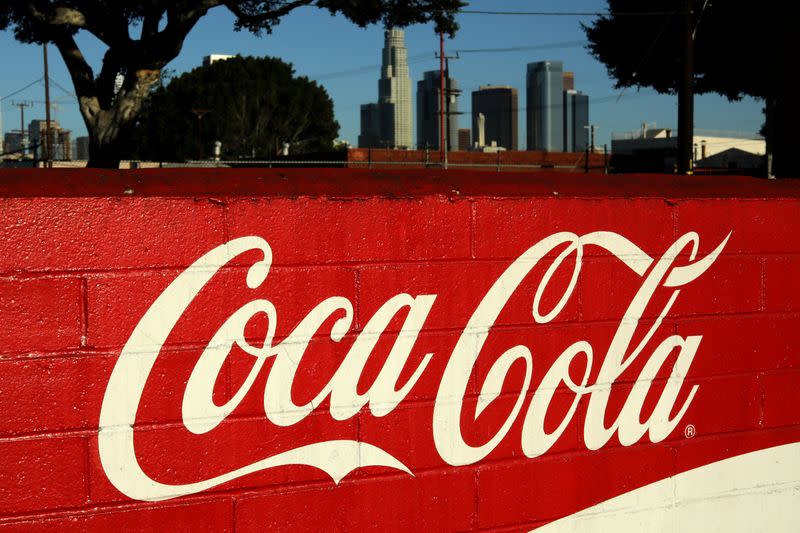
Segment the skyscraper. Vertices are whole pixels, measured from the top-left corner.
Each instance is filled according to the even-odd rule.
[[[369,103],[360,105],[360,134],[358,138],[358,146],[362,148],[373,148],[380,147],[380,116],[378,103]]]
[[[527,146],[529,150],[558,151],[564,151],[563,114],[563,65],[561,61],[544,61],[528,64],[526,80],[527,106],[526,119],[527,125]]]
[[[467,128],[460,128],[458,131],[458,149],[461,151],[466,151],[470,150],[471,146],[471,129]]]
[[[411,83],[408,69],[407,52],[404,43],[404,31],[396,29],[387,29],[384,34],[385,40],[382,57],[381,77],[378,84],[379,94],[377,103],[365,104],[361,106],[361,132],[359,136],[359,147],[366,148],[378,147],[401,148],[413,148],[412,132]]]
[[[379,96],[378,103],[380,110],[381,141],[385,142],[387,146],[397,148],[413,148],[412,134],[411,81],[409,74],[407,55],[407,50],[404,43],[404,31],[392,28],[385,31],[385,40],[382,57],[381,79],[379,81]]]
[[[421,148],[429,148],[437,150],[440,148],[440,126],[441,122],[440,109],[441,98],[440,96],[441,82],[440,71],[425,71],[423,79],[417,83],[417,146]],[[446,118],[446,144],[448,151],[458,150],[458,101],[457,94],[458,86],[457,81],[452,78],[447,78],[445,88],[446,102],[445,106]]]
[[[574,72],[569,71],[565,71],[563,74],[563,90],[565,91],[574,90]]]
[[[576,90],[565,90],[563,93],[563,112],[564,152],[581,152],[585,151],[589,143],[588,139],[589,135],[589,107],[588,96]]]
[[[487,145],[491,145],[492,141],[496,142],[497,146],[510,150],[518,150],[518,90],[509,86],[483,86],[472,93],[472,139],[477,142],[479,137],[478,126],[478,114],[484,114],[484,137]]]

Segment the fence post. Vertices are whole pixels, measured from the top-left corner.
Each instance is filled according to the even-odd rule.
[[[585,174],[589,174],[589,147],[587,146],[585,153],[585,164],[584,166]]]

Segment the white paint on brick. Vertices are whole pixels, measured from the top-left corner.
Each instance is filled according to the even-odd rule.
[[[617,532],[648,532],[671,533],[701,532],[706,533],[797,532],[800,528],[800,442],[738,456],[682,473],[619,496],[537,529],[536,533]]]

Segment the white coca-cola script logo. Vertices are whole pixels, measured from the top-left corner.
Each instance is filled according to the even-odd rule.
[[[473,464],[487,456],[504,438],[521,411],[531,382],[533,358],[528,347],[518,344],[499,356],[482,383],[475,418],[497,397],[512,363],[524,362],[525,379],[511,413],[491,439],[479,446],[468,445],[461,434],[460,419],[468,382],[487,335],[509,299],[540,259],[563,248],[539,283],[533,299],[532,317],[539,324],[553,321],[571,297],[579,276],[585,246],[596,246],[612,253],[643,280],[627,309],[601,365],[595,383],[588,383],[594,356],[592,346],[584,340],[569,346],[546,372],[524,415],[521,448],[528,458],[544,454],[562,435],[583,396],[589,396],[583,434],[586,447],[594,451],[604,446],[616,431],[623,446],[634,444],[646,434],[652,442],[662,441],[675,429],[698,391],[695,385],[673,418],[669,418],[702,337],[670,335],[653,350],[632,388],[616,421],[608,428],[603,420],[614,381],[639,357],[679,295],[680,288],[698,278],[716,261],[731,234],[706,257],[698,258],[699,236],[694,232],[682,236],[656,261],[620,234],[600,231],[581,236],[559,232],[536,243],[508,267],[479,303],[460,336],[442,376],[433,411],[433,440],[443,461],[453,466]],[[419,380],[434,354],[427,354],[401,389],[395,387],[437,295],[399,294],[388,300],[368,321],[330,381],[309,404],[295,405],[290,390],[298,367],[312,337],[332,314],[345,314],[334,323],[329,337],[338,343],[352,327],[354,305],[347,298],[332,296],[313,308],[283,341],[273,346],[277,310],[268,299],[255,299],[234,312],[211,338],[191,374],[183,396],[182,419],[187,430],[199,436],[217,427],[244,399],[268,358],[275,358],[264,391],[264,415],[276,426],[288,427],[302,420],[329,397],[330,416],[339,421],[353,417],[367,404],[373,417],[382,417],[393,411]],[[170,485],[157,482],[143,472],[136,458],[133,427],[145,384],[168,336],[187,307],[220,268],[247,251],[259,250],[264,258],[248,268],[247,285],[254,290],[267,279],[273,254],[266,240],[253,236],[235,239],[208,252],[175,279],[144,314],[125,345],[110,378],[100,411],[98,443],[101,463],[112,485],[132,499],[156,501],[197,493],[257,471],[287,465],[306,465],[322,469],[336,482],[360,466],[382,466],[412,473],[401,461],[373,444],[351,440],[327,440],[285,451],[215,477],[188,484]],[[216,379],[234,344],[252,356],[252,368],[240,387],[224,405],[215,404],[212,397]],[[366,394],[357,393],[357,384],[369,356],[391,319],[401,311],[407,313],[402,329],[382,369]],[[648,303],[658,287],[673,289],[670,297],[639,345],[631,347],[631,340]],[[564,384],[576,395],[562,423],[551,433],[545,432],[544,418],[557,387]],[[542,297],[555,272],[574,254],[574,264],[570,282],[555,306],[546,312],[541,309]],[[678,352],[668,380],[649,419],[640,421],[644,401],[658,372],[676,348]],[[267,314],[270,329],[262,346],[252,346],[245,338],[244,327],[255,314]],[[579,357],[586,361],[583,379],[576,383],[569,374],[570,362]],[[672,265],[682,252],[690,259],[686,266]]]

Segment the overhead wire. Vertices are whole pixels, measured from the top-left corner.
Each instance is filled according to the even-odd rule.
[[[55,80],[54,79],[50,77],[49,79],[52,84],[56,86],[60,90],[73,98],[77,99],[77,95],[69,90],[65,88]]]
[[[560,42],[525,45],[510,47],[482,48],[478,49],[454,49],[453,52],[463,54],[494,53],[504,53],[543,50],[568,48],[584,46],[588,41],[582,40],[573,40]],[[319,81],[342,78],[352,76],[371,74],[376,70],[381,69],[381,64],[372,64],[339,71],[334,71],[316,75],[309,76],[309,78]],[[436,59],[435,53],[430,52],[409,56],[407,60],[409,65],[419,63],[428,60]]]
[[[44,77],[41,77],[29,83],[23,87],[5,96],[0,97],[0,101],[2,101],[12,97],[24,91],[38,83],[42,81]]]
[[[538,45],[526,45],[510,47],[470,49],[455,49],[454,52],[461,54],[486,53],[500,53],[526,51],[543,50],[578,47],[585,45],[588,42],[584,40],[574,40]]]
[[[500,16],[661,16],[670,14],[670,12],[664,11],[640,12],[630,12],[588,11],[584,12],[574,11],[513,11],[491,10],[479,10],[468,9],[458,11],[458,14],[470,14]]]

